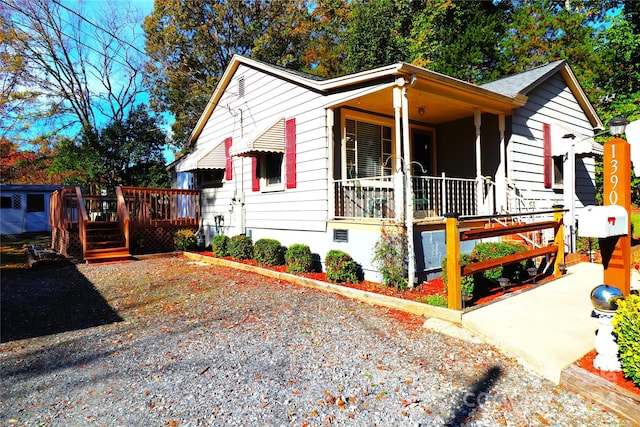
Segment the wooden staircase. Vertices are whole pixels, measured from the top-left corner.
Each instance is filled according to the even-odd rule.
[[[86,246],[84,258],[87,263],[93,263],[102,262],[123,260],[132,258],[126,245],[126,240],[124,235],[120,232],[118,222],[100,221],[90,221],[86,223]]]

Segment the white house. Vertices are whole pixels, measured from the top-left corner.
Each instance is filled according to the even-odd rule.
[[[593,154],[601,153],[601,146],[593,143],[594,130],[604,127],[566,62],[559,61],[482,86],[469,83],[405,63],[398,63],[342,77],[324,79],[234,55],[190,137],[191,152],[171,165],[182,187],[187,184],[202,191],[201,203],[207,244],[214,233],[251,235],[253,239],[276,238],[284,245],[307,243],[322,259],[329,249],[342,249],[362,265],[366,278],[380,278],[370,260],[383,223],[403,223],[410,236],[410,277],[424,278],[438,271],[445,248],[442,216],[453,212],[466,216],[511,212],[542,211],[560,203],[569,209],[569,225],[583,206],[595,203],[594,166]]]
[[[36,185],[22,184],[16,185],[4,184],[0,186],[0,199],[1,203],[0,212],[0,234],[5,235],[26,233],[33,232],[50,232],[49,215],[50,197],[51,193],[61,188],[61,186],[51,185]]]

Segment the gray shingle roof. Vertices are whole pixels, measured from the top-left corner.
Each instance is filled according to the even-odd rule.
[[[528,71],[510,76],[484,84],[480,85],[481,87],[513,97],[519,94],[525,95],[547,77],[554,73],[565,65],[565,60],[559,60],[545,65],[534,68]]]

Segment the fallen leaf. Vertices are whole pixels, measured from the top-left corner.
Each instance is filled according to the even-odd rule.
[[[534,414],[544,425],[549,426],[550,424],[543,416],[537,413]]]

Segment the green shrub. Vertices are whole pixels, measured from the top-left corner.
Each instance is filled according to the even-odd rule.
[[[221,234],[216,234],[218,235],[213,236],[211,243],[212,247],[212,251],[215,256],[221,257],[225,257],[229,255],[228,250],[229,241],[229,237],[225,235]]]
[[[313,258],[309,246],[305,244],[292,244],[287,250],[285,254],[285,260],[287,268],[287,272],[293,274],[298,274],[313,271]]]
[[[334,283],[338,283],[342,282],[347,283],[355,283],[359,282],[357,275],[357,265],[350,255],[340,250],[330,250],[325,257],[326,271],[326,276],[328,280]]]
[[[264,238],[256,241],[253,248],[254,258],[258,265],[269,266],[284,265],[284,249],[279,241],[274,239],[268,239]]]
[[[505,242],[483,242],[477,244],[474,248],[471,255],[476,261],[483,261],[502,257],[523,252],[529,249],[522,244]],[[483,277],[488,280],[497,281],[498,278],[504,277],[509,278],[511,282],[521,281],[529,278],[527,271],[526,273],[527,268],[535,266],[531,260],[524,260],[520,262],[494,268],[483,272]]]
[[[625,377],[631,380],[635,385],[640,387],[640,296],[636,295],[631,295],[623,299],[617,300],[617,309],[612,321],[614,327],[613,332],[616,334],[619,351],[619,357]]]
[[[429,295],[421,298],[417,301],[419,302],[427,304],[434,306],[443,307],[447,307],[448,305],[448,299],[446,296],[438,294],[432,294],[434,295]]]
[[[194,231],[189,229],[180,229],[174,233],[173,239],[174,245],[177,250],[183,250],[183,251],[195,249],[197,244],[197,239],[196,235]]]
[[[231,257],[236,260],[242,260],[253,259],[253,243],[251,237],[244,235],[237,235],[230,238],[227,246],[228,252]]]
[[[374,247],[374,256],[372,260],[382,274],[384,283],[388,286],[392,286],[398,289],[404,289],[407,285],[407,278],[408,272],[406,260],[408,255],[407,237],[401,228],[388,229],[387,227],[382,227],[380,236]]]
[[[461,277],[461,292],[466,295],[469,299],[473,297],[475,290],[476,281],[478,274],[474,275],[467,275]],[[466,265],[476,261],[471,255],[467,254],[460,254],[460,265],[462,269]],[[442,277],[445,285],[448,285],[447,259],[446,255],[442,261],[441,265],[442,269]]]

